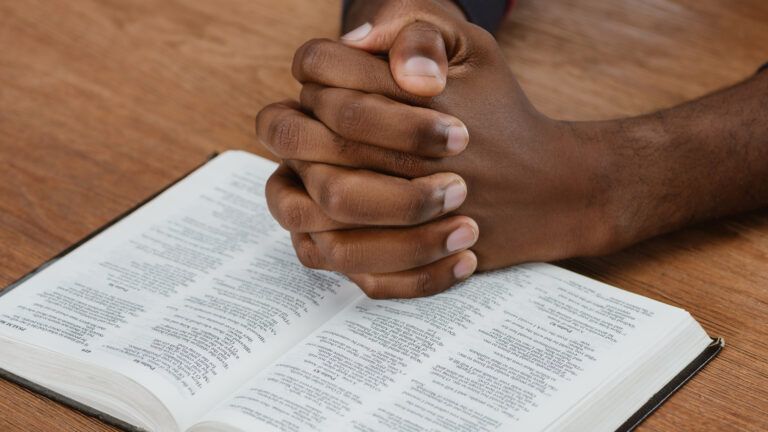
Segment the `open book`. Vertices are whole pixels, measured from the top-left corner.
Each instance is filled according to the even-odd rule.
[[[630,430],[718,352],[722,341],[713,341],[687,312],[546,264],[533,264],[477,275],[442,294],[417,300],[373,301],[341,275],[304,269],[295,257],[288,235],[270,217],[262,190],[275,164],[248,153],[232,151],[220,155],[126,217],[6,289],[0,299],[0,369],[10,379],[128,430],[165,431],[500,431],[597,431]]]

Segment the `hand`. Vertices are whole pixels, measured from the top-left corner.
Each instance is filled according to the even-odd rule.
[[[463,12],[452,0],[357,0],[352,2],[344,21],[346,34],[341,38],[346,44],[372,52],[387,52],[391,71],[396,83],[405,91],[418,96],[432,97],[441,93],[446,84],[448,61],[445,44],[442,35],[430,22],[440,22],[449,26],[456,22],[465,20]]]
[[[435,37],[419,39],[420,52],[445,50],[447,62],[447,86],[436,98],[417,97],[401,88],[386,61],[355,48],[327,40],[310,41],[296,52],[293,73],[303,85],[300,107],[288,102],[267,107],[257,117],[257,132],[262,143],[280,158],[287,160],[270,180],[266,192],[272,213],[292,234],[299,257],[307,266],[344,272],[372,297],[410,297],[440,292],[478,269],[493,269],[527,261],[548,261],[575,256],[598,254],[616,248],[611,224],[610,182],[605,173],[610,153],[600,140],[580,139],[571,125],[554,121],[538,113],[526,98],[506,64],[492,35],[450,14],[438,18],[400,19],[401,29],[380,30],[375,26],[353,45],[375,52],[390,52],[413,28]]]

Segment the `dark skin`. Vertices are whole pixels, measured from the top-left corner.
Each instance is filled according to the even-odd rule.
[[[267,199],[273,215],[291,233],[298,256],[306,266],[343,272],[373,298],[414,297],[441,292],[479,270],[490,270],[529,261],[547,261],[605,254],[691,223],[768,205],[768,76],[765,72],[733,87],[680,106],[641,117],[598,122],[565,122],[546,117],[532,106],[508,68],[493,37],[465,20],[460,10],[446,0],[358,1],[347,20],[354,26],[366,21],[372,23],[341,42],[312,40],[297,51],[292,73],[303,85],[300,103],[286,102],[267,106],[256,119],[259,141],[284,161],[267,184]],[[389,62],[373,54],[388,53]]]

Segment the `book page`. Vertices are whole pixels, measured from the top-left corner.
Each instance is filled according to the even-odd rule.
[[[84,362],[118,371],[150,390],[170,409],[183,430],[268,364],[362,294],[354,285],[334,274],[307,270],[296,259],[288,234],[271,219],[264,197],[264,184],[275,164],[245,152],[229,152],[222,154],[148,204],[0,298],[0,337],[32,344],[74,357]]]
[[[685,311],[608,286],[551,265],[534,264],[474,276],[461,285],[436,296],[414,300],[378,301],[361,298],[260,374],[209,416],[199,430],[205,430],[206,425],[222,424],[244,431],[313,431],[317,430],[392,431],[454,431],[541,430],[636,356],[689,316]]]

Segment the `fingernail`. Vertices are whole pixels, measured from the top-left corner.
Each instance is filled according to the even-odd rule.
[[[470,254],[463,257],[458,263],[454,265],[453,269],[453,273],[456,279],[461,280],[465,279],[474,273],[477,267],[477,258]]]
[[[467,146],[469,142],[469,134],[466,126],[463,125],[459,126],[449,126],[447,134],[447,142],[446,149],[451,154],[457,154],[463,151]]]
[[[449,212],[454,210],[461,206],[465,200],[467,195],[467,188],[465,182],[460,179],[459,180],[455,180],[446,187],[444,193],[444,197],[443,212]]]
[[[355,29],[342,36],[341,39],[348,41],[359,41],[365,38],[369,34],[372,29],[372,25],[366,22],[366,23]]]
[[[477,242],[477,233],[470,225],[462,225],[448,236],[446,243],[446,247],[449,252],[453,252],[469,248]]]
[[[418,76],[433,77],[439,79],[441,78],[441,72],[437,63],[431,59],[421,56],[417,56],[411,58],[406,61],[401,70],[404,76]]]

